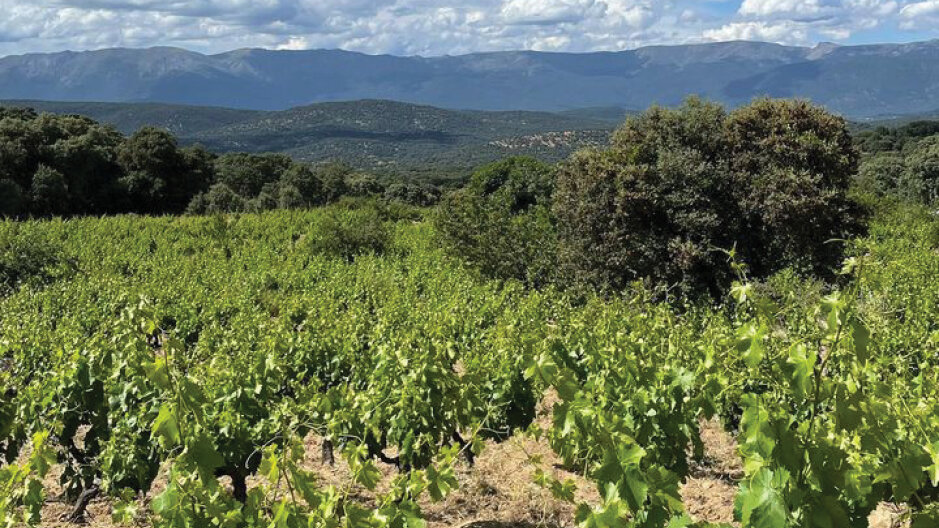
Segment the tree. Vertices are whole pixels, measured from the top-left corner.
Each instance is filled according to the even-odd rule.
[[[554,208],[558,224],[559,258],[565,278],[571,282],[617,290],[638,279],[668,287],[677,286],[686,293],[722,292],[734,275],[724,251],[736,250],[737,257],[749,266],[754,276],[765,277],[788,266],[807,273],[826,274],[840,260],[842,248],[828,240],[847,237],[859,231],[859,210],[846,196],[847,187],[857,170],[857,155],[843,119],[804,102],[761,100],[728,115],[720,106],[692,98],[677,109],[654,108],[626,122],[614,135],[610,149],[579,152],[563,165],[559,173]]]
[[[908,198],[921,203],[932,205],[939,203],[939,136],[933,136],[922,140],[911,148],[906,158],[906,167],[900,179],[901,192]]]
[[[529,158],[513,158],[482,167],[476,172],[467,187],[448,196],[443,200],[434,217],[434,222],[439,241],[448,252],[478,268],[486,275],[506,279],[516,279],[533,286],[540,286],[550,281],[556,267],[556,241],[550,206],[554,168]]]
[[[280,194],[282,203],[286,198],[287,194],[293,194],[293,197],[287,200],[291,205],[286,208],[308,207],[324,203],[326,198],[323,188],[323,183],[312,169],[306,164],[294,163],[283,175],[280,180]]]
[[[386,190],[385,186],[373,175],[365,173],[350,174],[346,179],[347,181],[348,193],[353,196],[360,197],[374,196],[383,194]]]
[[[70,202],[69,190],[64,177],[60,172],[42,164],[33,176],[30,192],[30,199],[31,209],[36,215],[49,216],[59,214],[68,214]]]
[[[328,162],[317,167],[316,172],[318,179],[322,182],[325,202],[330,203],[334,202],[343,196],[349,194],[349,190],[347,178],[354,172],[349,166],[339,162]]]
[[[192,201],[186,211],[191,214],[211,214],[241,212],[245,211],[248,205],[247,201],[240,195],[223,183],[216,183],[210,187],[208,191],[197,195]]]
[[[878,195],[888,195],[897,193],[906,170],[906,160],[904,156],[896,152],[880,152],[865,160],[860,166],[856,184],[860,190]]]
[[[216,182],[223,184],[243,198],[248,199],[257,196],[263,189],[266,184],[276,184],[291,167],[293,162],[288,156],[277,154],[256,154],[234,153],[220,156],[215,161],[215,169]]]
[[[152,127],[143,127],[124,141],[119,150],[118,159],[126,174],[122,181],[130,201],[129,206],[134,211],[154,213],[164,210],[176,210],[184,207],[185,203],[178,203],[179,199],[172,190],[185,177],[185,164],[175,138],[169,132]]]
[[[717,292],[719,284],[727,282],[730,271],[723,263],[727,260],[716,248],[732,248],[739,225],[739,214],[733,196],[733,178],[725,155],[727,148],[724,127],[726,115],[720,106],[693,99],[677,109],[653,108],[644,114],[629,120],[616,132],[610,150],[588,150],[574,155],[559,171],[554,211],[558,218],[559,256],[565,278],[574,283],[618,291],[636,280],[647,280],[657,284],[678,285],[686,292]]]
[[[729,156],[735,175],[734,187],[744,220],[743,231],[738,238],[741,255],[757,276],[766,276],[785,267],[792,267],[802,272],[825,276],[843,259],[843,246],[829,242],[834,239],[847,239],[860,233],[862,214],[858,206],[848,198],[847,191],[858,170],[859,155],[844,119],[806,101],[762,99],[733,112],[727,121],[728,139],[731,148]]]
[[[429,184],[419,184],[398,182],[389,185],[384,193],[384,199],[390,202],[396,202],[419,207],[427,207],[435,205],[440,201],[441,195],[440,189],[433,185]]]
[[[22,188],[15,181],[8,179],[0,179],[0,217],[15,217],[23,213],[26,207],[26,198]]]

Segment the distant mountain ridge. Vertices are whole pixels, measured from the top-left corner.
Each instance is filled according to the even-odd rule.
[[[319,102],[367,99],[393,100],[453,109],[558,111],[585,108],[644,108],[654,103],[673,105],[693,93],[730,105],[742,104],[757,96],[806,97],[853,118],[925,112],[939,108],[939,40],[906,44],[840,46],[825,44],[810,48],[755,42],[737,42],[649,47],[626,51],[576,54],[523,51],[436,57],[375,56],[339,50],[284,51],[245,49],[214,55],[205,55],[175,48],[123,49],[0,57],[0,99],[27,99],[118,102],[151,102],[217,106],[257,110],[280,110]]]

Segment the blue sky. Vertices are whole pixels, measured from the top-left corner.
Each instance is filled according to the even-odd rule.
[[[169,45],[210,53],[245,47],[281,49],[334,48],[403,55],[437,55],[515,49],[570,51],[620,50],[642,46],[747,39],[810,46],[822,41],[847,44],[912,41],[939,38],[939,0],[0,0],[0,55],[53,51]]]

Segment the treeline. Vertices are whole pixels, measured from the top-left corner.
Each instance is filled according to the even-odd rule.
[[[857,142],[864,155],[857,180],[859,188],[866,192],[884,196],[889,196],[930,206],[939,205],[939,121],[919,121],[895,128],[880,127],[857,134]]]
[[[85,117],[39,114],[32,110],[0,107],[0,217],[34,217],[128,213],[163,214],[261,211],[278,208],[309,207],[333,202],[344,196],[376,195],[414,205],[428,206],[440,199],[440,190],[433,185],[402,182],[388,183],[339,163],[329,163],[316,166],[295,162],[289,156],[270,154],[227,154],[218,156],[199,146],[182,147],[173,135],[161,129],[146,126],[127,138],[112,128]]]
[[[453,255],[468,261],[489,276],[517,279],[534,286],[550,284],[616,291],[642,280],[666,294],[719,294],[741,277],[766,278],[786,268],[805,275],[830,277],[845,255],[845,240],[864,232],[865,214],[849,193],[860,157],[844,120],[804,101],[762,100],[728,113],[720,106],[693,98],[677,109],[655,108],[628,120],[615,134],[608,148],[581,151],[555,168],[529,159],[507,160],[479,170],[466,188],[445,198],[434,220],[441,242]]]

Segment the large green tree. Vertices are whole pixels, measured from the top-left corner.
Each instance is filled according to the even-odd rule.
[[[837,263],[843,248],[829,241],[850,236],[860,229],[858,208],[847,198],[847,188],[857,169],[858,157],[844,120],[804,101],[761,100],[728,114],[720,106],[692,98],[677,109],[655,108],[627,121],[614,136],[610,149],[578,152],[559,171],[554,210],[558,220],[559,258],[567,281],[618,290],[639,279],[670,288],[676,286],[687,292],[719,292],[735,276],[726,254],[732,252],[761,278],[788,266],[807,273],[827,274]]]

